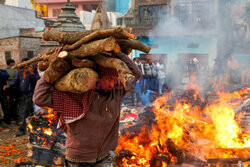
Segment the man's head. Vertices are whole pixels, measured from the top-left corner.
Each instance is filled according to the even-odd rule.
[[[15,60],[11,59],[8,59],[7,61],[7,65],[10,66],[14,66],[15,64]]]
[[[22,62],[30,60],[30,59],[26,57],[27,58],[23,58],[22,61]]]
[[[99,67],[98,69],[99,81],[97,82],[100,82],[101,89],[105,89],[103,90],[108,91],[115,88],[115,87],[118,82],[118,73],[116,69],[107,68]]]
[[[133,60],[134,62],[139,63],[140,59],[137,57],[136,56]]]

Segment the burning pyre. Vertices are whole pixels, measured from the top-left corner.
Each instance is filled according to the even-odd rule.
[[[129,132],[125,135],[120,136],[117,151],[118,156],[116,160],[117,165],[124,167],[153,166],[162,167],[185,163],[195,166],[222,166],[226,164],[236,164],[239,162],[245,162],[245,166],[249,165],[250,157],[250,136],[249,132],[243,132],[237,121],[240,117],[235,115],[234,107],[239,104],[235,101],[242,101],[250,94],[249,90],[240,91],[229,94],[219,93],[219,99],[214,100],[212,104],[208,104],[204,99],[198,97],[198,92],[194,91],[193,92],[192,98],[183,96],[180,98],[175,98],[175,94],[173,93],[166,94],[154,101],[153,108],[152,110],[155,116],[156,122],[151,125],[150,129],[147,127],[141,128],[140,132],[131,134]],[[203,108],[201,104],[206,104]],[[235,99],[233,103],[231,99]]]
[[[42,165],[59,165],[63,166],[64,160],[65,148],[64,146],[66,137],[64,136],[63,132],[58,129],[57,130],[56,123],[54,120],[53,110],[51,109],[40,109],[42,110],[36,112],[34,116],[30,117],[29,118],[28,128],[29,134],[29,143],[28,145],[29,149],[28,156],[33,164]]]

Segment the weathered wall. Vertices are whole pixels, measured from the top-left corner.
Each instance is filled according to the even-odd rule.
[[[9,51],[11,54],[11,58],[15,60],[17,62],[15,63],[20,63],[22,59],[28,56],[28,51],[33,51],[34,53],[34,57],[38,55],[41,51],[41,46],[40,46],[42,38],[30,37],[11,37],[13,38],[8,38],[0,39],[0,68],[5,67],[6,65],[6,59],[5,55],[6,51]]]
[[[0,4],[0,16],[4,16],[4,19],[1,19],[0,30],[1,28],[0,34],[0,38],[5,38],[19,36],[19,29],[24,28],[45,27],[44,22],[42,19],[36,18],[36,12],[33,10],[5,5]]]
[[[28,56],[27,52],[29,51],[33,51],[34,53],[34,57],[38,55],[39,54],[41,50],[41,46],[40,46],[42,38],[41,40],[41,38],[27,37],[20,37],[20,60]]]
[[[11,55],[11,58],[15,60],[16,62],[19,61],[20,54],[19,47],[19,37],[11,37],[13,38],[8,38],[0,39],[0,66],[1,68],[5,66],[6,66],[5,52],[8,51],[10,51]]]

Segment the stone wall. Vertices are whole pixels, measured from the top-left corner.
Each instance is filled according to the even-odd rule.
[[[41,40],[41,38],[27,37],[20,37],[20,60],[26,57],[28,57],[28,52],[33,52],[33,56],[35,57],[39,54],[41,50],[41,46],[40,46],[42,38]]]
[[[0,39],[0,68],[6,67],[6,52],[10,52],[10,57],[16,61],[16,63],[20,63],[22,59],[28,56],[28,51],[33,52],[34,57],[38,55],[39,54],[41,50],[41,46],[40,46],[42,38],[32,37],[11,37],[13,38],[8,38]]]
[[[13,38],[8,38],[0,39],[0,68],[5,67],[6,65],[5,53],[8,52],[10,52],[11,58],[15,60],[17,62],[19,61],[20,53],[19,48],[20,40],[19,42],[19,37],[11,37]]]

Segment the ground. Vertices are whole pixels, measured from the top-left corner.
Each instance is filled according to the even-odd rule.
[[[0,128],[0,166],[3,167],[14,167],[16,162],[17,163],[21,160],[26,161],[27,153],[28,149],[27,146],[28,140],[28,136],[26,135],[18,137],[15,137],[15,134],[18,130],[18,126],[14,125],[16,126],[14,126],[10,128],[4,127],[5,128]]]

